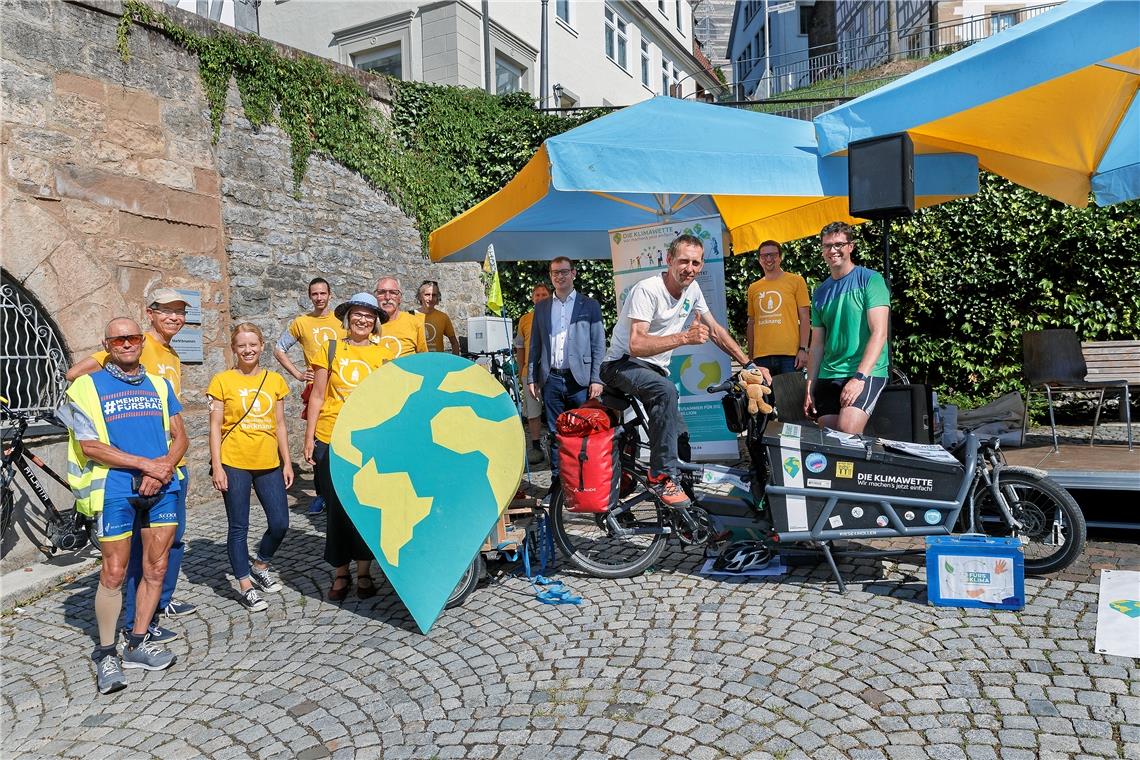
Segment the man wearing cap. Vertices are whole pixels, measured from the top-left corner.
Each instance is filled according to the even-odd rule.
[[[378,280],[374,293],[381,309],[387,316],[388,321],[384,324],[381,332],[380,343],[393,351],[397,357],[414,353],[424,352],[428,351],[423,315],[404,312],[400,311],[401,299],[400,282],[395,277],[385,276]]]
[[[171,345],[171,341],[185,324],[188,303],[178,291],[170,288],[159,288],[152,293],[146,309],[146,314],[151,326],[144,336],[139,361],[146,373],[157,375],[170,383],[176,398],[181,396],[181,363],[178,355]],[[177,601],[173,598],[185,549],[182,538],[185,530],[189,471],[186,460],[179,461],[180,487],[177,492],[177,527],[170,552],[155,621],[151,624],[150,633],[152,640],[162,642],[177,638],[178,634],[157,624],[157,613],[172,616],[195,612],[196,605]],[[129,625],[134,616],[136,590],[142,574],[142,548],[139,531],[135,531],[131,538],[130,562],[127,569],[124,603],[125,619]],[[109,356],[108,351],[102,350],[74,364],[65,375],[70,382],[104,368]]]
[[[810,325],[810,301],[805,280],[800,275],[786,272],[781,268],[782,252],[779,242],[768,240],[759,245],[758,257],[764,276],[749,286],[746,298],[748,316],[746,334],[748,346],[748,354],[756,365],[768,369],[773,376],[800,370],[806,366]]]
[[[104,695],[126,687],[121,668],[162,670],[173,664],[176,655],[156,645],[148,630],[162,591],[163,580],[177,526],[178,493],[182,490],[177,464],[187,447],[187,438],[180,414],[181,406],[170,383],[139,364],[144,338],[136,321],[128,318],[115,318],[105,327],[103,343],[107,353],[103,368],[76,378],[67,391],[68,403],[58,411],[70,430],[68,475],[79,512],[95,518],[103,562],[95,598],[99,643],[94,653],[98,688]],[[140,545],[141,582],[137,587],[137,606],[129,617],[121,665],[116,650],[116,627],[123,604],[122,585],[135,539]]]
[[[307,419],[308,400],[312,390],[315,361],[326,353],[329,341],[345,338],[345,332],[340,320],[336,318],[331,307],[331,287],[325,278],[318,277],[311,280],[308,287],[308,296],[313,306],[313,311],[295,317],[277,341],[274,351],[274,356],[285,370],[295,379],[305,383],[301,396],[301,419]],[[292,347],[299,344],[302,349],[305,367],[303,372],[289,359],[288,352]],[[320,514],[324,509],[324,500],[319,490],[308,509],[310,515]]]

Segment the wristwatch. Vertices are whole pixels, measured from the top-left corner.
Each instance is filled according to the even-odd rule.
[[[857,372],[853,375],[853,379],[865,382],[868,378],[868,376],[861,372]]]
[[[799,346],[799,351],[808,352],[808,347],[804,346]]]

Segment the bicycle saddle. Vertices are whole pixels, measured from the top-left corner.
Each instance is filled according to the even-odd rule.
[[[598,400],[606,407],[619,413],[622,413],[632,405],[633,399],[624,393],[616,389],[606,386]]]

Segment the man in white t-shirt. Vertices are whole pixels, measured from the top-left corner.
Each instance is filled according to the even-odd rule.
[[[650,481],[664,503],[678,509],[689,506],[689,500],[679,485],[678,436],[686,431],[678,406],[678,391],[668,372],[672,351],[680,346],[702,344],[709,340],[747,369],[755,368],[730,334],[712,317],[696,279],[703,267],[703,245],[699,238],[684,233],[669,245],[666,261],[667,271],[638,282],[631,290],[620,312],[600,374],[605,384],[640,399],[647,412],[650,442]],[[766,381],[771,381],[768,371],[761,370]]]

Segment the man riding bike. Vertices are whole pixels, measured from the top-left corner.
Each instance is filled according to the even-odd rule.
[[[650,443],[650,483],[663,503],[677,509],[688,508],[690,501],[679,485],[678,436],[687,431],[678,406],[678,390],[667,374],[672,351],[684,345],[699,345],[709,340],[748,370],[754,366],[725,328],[712,317],[696,279],[703,267],[704,244],[694,235],[682,234],[670,244],[666,259],[667,271],[636,283],[622,306],[600,374],[604,383],[638,399],[647,411]],[[770,383],[770,372],[760,368],[765,383]]]

